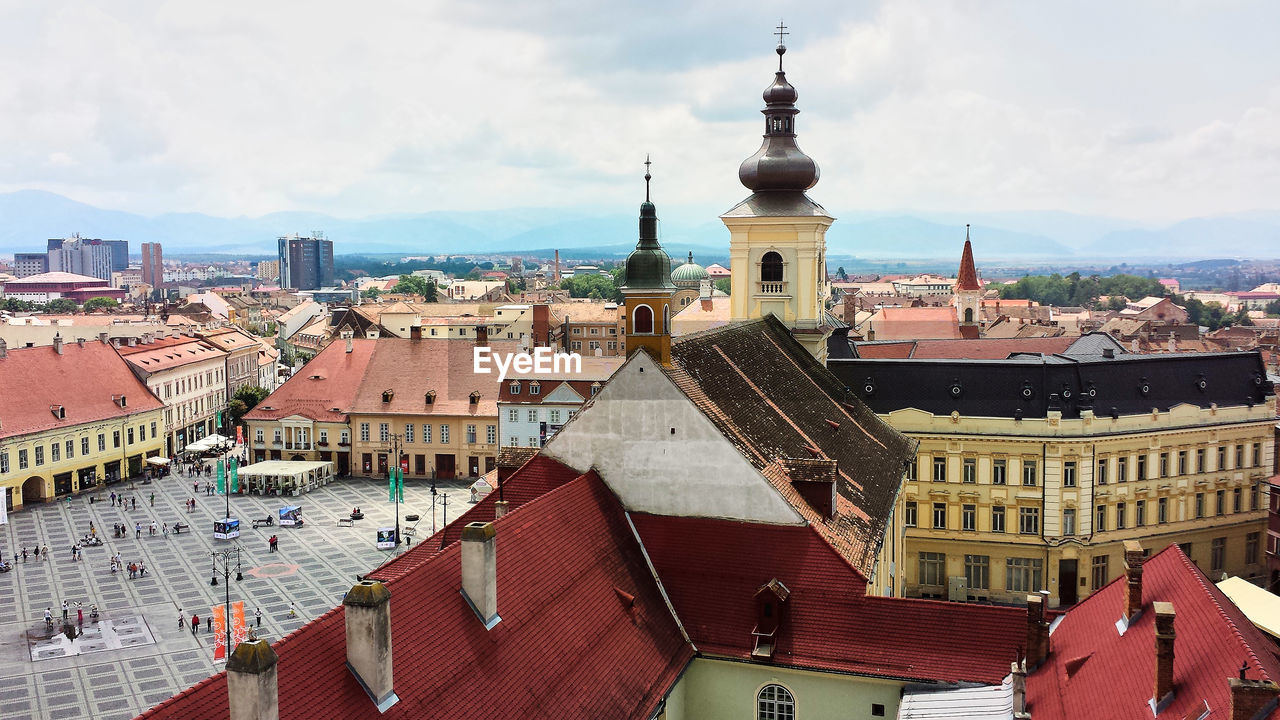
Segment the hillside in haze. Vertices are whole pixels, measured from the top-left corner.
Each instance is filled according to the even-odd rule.
[[[636,214],[630,206],[608,214],[568,209],[503,209],[463,212],[439,211],[348,219],[307,212],[281,212],[258,217],[223,218],[195,213],[173,213],[149,216],[98,208],[41,190],[0,194],[0,254],[44,250],[46,238],[71,235],[129,240],[135,254],[141,242],[162,242],[167,255],[195,252],[245,255],[275,252],[274,238],[284,234],[320,230],[334,241],[336,253],[427,253],[524,252],[546,248],[614,248],[623,253],[636,237]],[[839,217],[827,235],[829,253],[870,258],[944,258],[957,256],[964,237],[964,222],[971,222],[975,249],[984,259],[1161,258],[1280,258],[1280,213],[1262,212],[1186,220],[1162,226],[1061,212],[957,213],[902,212],[888,213],[831,211]],[[728,249],[728,234],[713,212],[684,208],[668,213],[662,227],[662,242],[673,247]]]

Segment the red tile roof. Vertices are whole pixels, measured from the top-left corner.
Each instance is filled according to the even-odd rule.
[[[754,593],[774,578],[790,589],[784,624],[778,635],[774,664],[922,681],[964,681],[998,683],[1025,639],[1025,609],[865,596],[865,579],[811,527],[752,524],[725,520],[632,514],[632,520],[686,631],[701,654],[749,660],[756,621]]]
[[[966,237],[957,279],[954,290],[980,290],[981,286],[977,277],[970,240]]]
[[[345,353],[345,341],[335,341],[326,347],[244,417],[249,421],[261,421],[278,419],[296,414],[322,422],[345,422],[377,341],[366,339],[352,339],[353,352]]]
[[[135,370],[148,374],[196,363],[214,360],[225,360],[227,353],[197,337],[179,336],[178,337],[158,338],[149,343],[139,343],[133,346],[123,345],[116,350]]]
[[[490,362],[491,374],[473,373],[473,343],[458,339],[428,338],[413,340],[392,337],[377,339],[352,402],[343,407],[360,414],[469,415],[493,418],[497,416],[498,372]],[[492,341],[489,345],[493,353],[505,355],[519,351],[518,341]],[[437,394],[432,405],[426,405],[425,396],[431,390]],[[479,402],[473,406],[470,402],[471,392],[480,392]],[[390,402],[383,402],[384,390],[393,390]]]
[[[431,718],[648,718],[693,655],[657,589],[619,503],[593,472],[496,521],[499,624],[487,631],[460,593],[460,542],[451,545],[409,574],[389,582],[396,693],[400,700],[381,716],[345,664],[344,608],[339,607],[276,643],[280,718],[332,718],[381,717],[388,720]],[[220,673],[149,710],[140,717],[186,720],[224,720],[228,714],[226,678]],[[622,599],[622,593],[635,598],[630,605]]]
[[[1069,611],[1052,633],[1049,659],[1027,678],[1028,706],[1035,720],[1052,720],[1089,717],[1152,718],[1148,703],[1153,694],[1155,666],[1153,601],[1171,602],[1175,611],[1174,699],[1159,717],[1197,718],[1206,700],[1215,720],[1229,717],[1229,678],[1236,676],[1242,661],[1248,663],[1248,678],[1280,681],[1280,663],[1273,645],[1185,555],[1175,544],[1146,560],[1143,570],[1143,611],[1122,636],[1114,625],[1123,614],[1124,573]],[[1280,718],[1280,709],[1266,717]]]
[[[949,307],[921,307],[881,308],[868,321],[876,334],[875,338],[884,340],[933,338],[946,339],[960,339],[960,335],[956,309]]]
[[[50,346],[10,349],[0,361],[0,439],[58,428],[71,428],[82,424],[130,416],[134,414],[163,408],[163,404],[135,375],[111,346],[93,340],[81,346],[77,343],[63,343],[61,355]],[[60,405],[65,409],[65,419],[56,418],[51,408]],[[112,395],[125,395],[125,408],[118,407]]]

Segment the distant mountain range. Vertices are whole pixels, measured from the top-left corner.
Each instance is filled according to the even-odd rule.
[[[129,240],[135,253],[142,242],[162,242],[167,256],[185,253],[274,254],[276,236],[319,229],[334,241],[336,254],[375,253],[419,254],[497,252],[531,253],[549,248],[587,250],[601,257],[625,254],[633,245],[637,230],[635,213],[625,211],[605,214],[569,209],[501,209],[465,212],[441,211],[344,219],[311,212],[281,212],[258,217],[224,218],[195,213],[171,213],[147,216],[93,207],[53,193],[31,190],[0,194],[0,253],[44,250],[46,239],[79,232],[82,236]],[[1058,212],[956,213],[902,212],[837,212],[839,219],[827,235],[829,254],[873,258],[958,258],[966,221],[971,223],[976,253],[985,260],[1119,259],[1280,258],[1280,212],[1260,212],[1192,219],[1160,226],[1112,218]],[[728,233],[712,211],[703,216],[687,208],[668,214],[661,237],[674,254],[687,248],[720,256],[727,255]]]

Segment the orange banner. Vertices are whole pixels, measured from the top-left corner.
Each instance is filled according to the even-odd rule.
[[[212,608],[214,640],[215,644],[214,656],[214,660],[225,660],[227,655],[226,638],[227,619],[225,613],[225,609],[221,604]]]
[[[244,606],[242,601],[238,601],[232,604],[232,639],[233,649],[246,640],[247,634],[244,611]]]

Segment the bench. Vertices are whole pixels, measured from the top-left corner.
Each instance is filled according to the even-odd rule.
[[[259,527],[264,525],[269,526],[273,525],[273,519],[269,516],[264,518],[253,519],[251,524],[253,529],[257,529]]]
[[[419,515],[415,514],[410,514],[405,516],[405,520],[408,522],[416,522],[420,520]]]
[[[337,521],[337,525],[340,527],[354,527],[354,521],[350,518],[339,518]]]
[[[174,523],[173,529],[175,534],[180,534],[183,529],[189,529],[190,525],[179,523]]]

